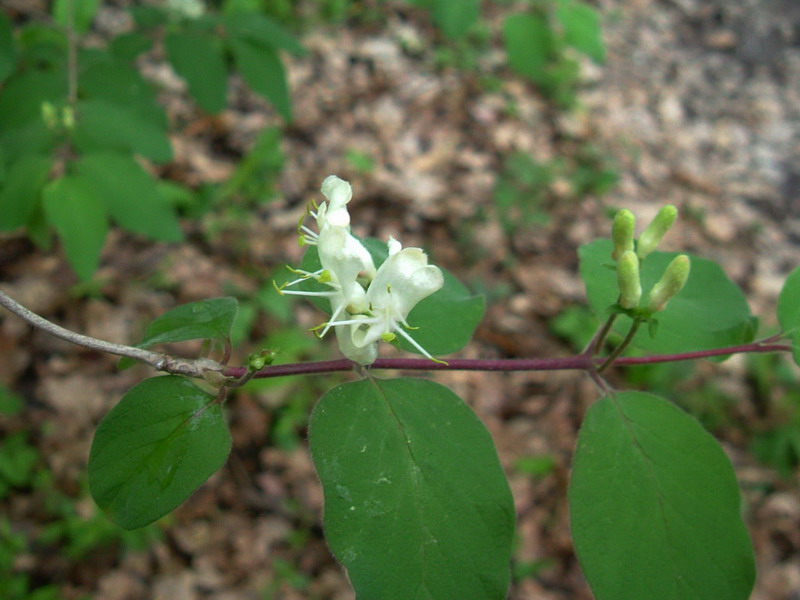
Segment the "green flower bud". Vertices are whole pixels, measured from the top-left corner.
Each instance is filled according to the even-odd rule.
[[[615,260],[619,260],[622,255],[627,251],[631,251],[634,249],[635,217],[633,213],[627,209],[622,209],[616,213],[612,227],[612,238],[614,245],[614,250],[611,257]]]
[[[623,253],[617,263],[617,268],[618,286],[620,291],[619,302],[620,306],[626,309],[630,309],[638,307],[642,293],[639,270],[639,259],[631,249]]]
[[[638,242],[637,251],[639,258],[643,259],[656,249],[664,236],[674,223],[678,214],[677,208],[673,205],[667,205],[662,208],[650,224],[641,235]]]
[[[650,297],[648,306],[648,310],[655,312],[663,310],[669,301],[679,293],[685,285],[688,279],[690,271],[690,258],[686,255],[680,255],[673,259],[666,269],[662,277],[653,287],[650,293]]]

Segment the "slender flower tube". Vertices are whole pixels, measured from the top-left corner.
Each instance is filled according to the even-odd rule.
[[[618,286],[620,291],[619,302],[620,306],[626,309],[630,309],[638,307],[641,298],[642,292],[639,269],[639,259],[631,249],[622,254],[617,263],[617,268]]]
[[[669,301],[677,295],[684,287],[688,279],[690,272],[690,258],[686,255],[679,255],[673,259],[666,269],[660,280],[652,288],[648,305],[648,310],[655,312],[663,310]]]
[[[648,255],[657,248],[663,237],[672,226],[677,218],[678,214],[677,208],[673,205],[666,205],[658,213],[639,238],[637,248],[637,253],[640,259],[644,259]]]
[[[622,209],[616,213],[612,227],[612,238],[614,245],[612,256],[613,260],[618,260],[625,252],[634,250],[635,218],[634,214],[628,209]]]

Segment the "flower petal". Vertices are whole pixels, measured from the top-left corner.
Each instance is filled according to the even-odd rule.
[[[321,229],[327,225],[339,227],[348,227],[350,222],[350,217],[346,207],[347,203],[352,199],[352,186],[347,182],[332,174],[324,180],[321,189],[322,194],[328,199],[328,207],[324,214],[324,222],[320,224]]]

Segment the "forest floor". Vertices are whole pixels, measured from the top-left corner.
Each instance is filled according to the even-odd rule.
[[[424,12],[391,2],[379,18],[315,28],[301,38],[309,55],[288,59],[295,120],[284,128],[284,165],[270,202],[222,207],[186,223],[186,244],[156,244],[116,231],[108,242],[94,292],[75,297],[75,280],[60,251],[41,252],[20,233],[0,235],[1,288],[30,309],[75,331],[121,343],[136,343],[147,321],[180,303],[227,295],[272,298],[270,280],[286,264],[299,264],[295,226],[326,176],[335,173],[353,183],[352,219],[355,233],[427,248],[433,260],[488,297],[488,313],[464,357],[548,357],[573,353],[592,324],[578,272],[577,247],[609,233],[612,210],[627,206],[645,223],[666,202],[679,206],[682,219],[663,244],[717,260],[742,288],[766,330],[775,327],[775,302],[784,278],[800,261],[800,8],[795,0],[600,0],[608,49],[607,65],[585,64],[578,109],[565,113],[505,69],[499,42],[474,57],[475,69],[459,69],[434,51],[438,36]],[[144,366],[118,372],[115,359],[72,347],[0,314],[0,381],[27,401],[24,412],[0,420],[0,433],[27,432],[49,481],[0,500],[0,513],[31,538],[68,521],[61,535],[18,554],[15,565],[38,585],[56,581],[66,600],[164,600],[350,599],[354,596],[321,536],[322,493],[305,445],[305,417],[319,394],[350,375],[272,382],[242,389],[227,404],[235,444],[228,464],[170,517],[137,537],[112,534],[86,492],[86,464],[94,427],[125,390],[150,373]],[[534,573],[515,580],[510,599],[579,600],[592,598],[574,555],[565,503],[570,464],[581,417],[598,392],[589,378],[573,373],[451,373],[434,375],[466,400],[490,428],[510,478],[518,515],[516,562]],[[798,401],[797,369],[781,359],[768,364],[789,378],[763,375],[764,362],[735,357],[725,362],[611,373],[614,386],[658,390],[695,414],[723,443],[738,472],[760,571],[753,600],[800,599],[800,479],[796,468],[784,477],[755,459],[750,447],[767,431],[787,421]],[[178,128],[175,162],[162,174],[194,186],[226,180],[264,127],[282,125],[272,109],[239,85],[231,93],[231,108],[217,118],[203,117],[185,97],[183,84],[155,53],[142,62]],[[254,320],[244,329],[232,365],[260,347],[281,347],[280,361],[336,356],[336,349],[304,332],[322,317],[302,301],[263,310],[258,303],[243,301]],[[505,224],[493,198],[508,156],[522,152],[544,166],[560,160],[568,173],[614,171],[620,182],[603,197],[586,196],[569,176],[557,176],[534,200],[510,207]],[[491,6],[485,16],[496,33],[509,6]],[[99,21],[116,28],[120,10],[109,5]],[[520,460],[535,457],[544,466],[537,475],[520,468]],[[53,508],[53,497],[70,499],[68,508]]]

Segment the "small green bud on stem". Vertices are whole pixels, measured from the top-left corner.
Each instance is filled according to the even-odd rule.
[[[653,287],[650,294],[650,298],[648,306],[648,310],[652,312],[657,312],[663,310],[669,301],[677,295],[684,287],[688,279],[690,271],[690,258],[686,255],[679,255],[673,259],[666,269],[663,276]]]
[[[616,213],[612,227],[612,238],[614,245],[614,250],[611,257],[615,260],[619,260],[625,252],[634,250],[634,244],[635,224],[636,222],[634,214],[628,209],[622,209]]]
[[[627,250],[622,254],[617,263],[617,269],[618,285],[620,292],[619,301],[619,305],[626,309],[630,309],[638,307],[641,298],[642,292],[639,269],[639,260],[635,253],[631,250]]]
[[[641,235],[638,242],[637,251],[639,258],[643,259],[657,248],[663,237],[672,226],[677,218],[678,212],[677,208],[673,205],[667,205],[662,208],[650,224]]]

